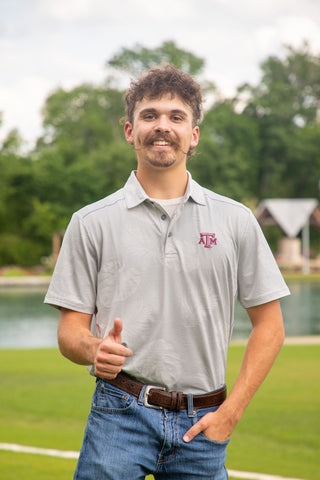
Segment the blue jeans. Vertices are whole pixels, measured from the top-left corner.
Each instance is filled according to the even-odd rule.
[[[147,474],[153,474],[156,480],[166,479],[175,480],[187,479],[192,480],[226,480],[228,476],[225,466],[227,442],[220,443],[209,440],[201,433],[188,443],[183,442],[182,437],[187,430],[205,414],[219,407],[193,410],[192,396],[189,396],[189,408],[178,412],[144,406],[143,401],[143,389],[138,400],[133,396],[113,386],[98,378],[78,463],[73,480],[143,480]]]

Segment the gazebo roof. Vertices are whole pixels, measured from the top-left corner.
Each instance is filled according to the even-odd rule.
[[[303,227],[308,223],[317,227],[320,228],[320,211],[318,207],[319,203],[317,199],[268,199],[260,202],[256,214],[258,222],[262,225],[272,225],[277,224],[284,232],[289,237],[296,237]]]

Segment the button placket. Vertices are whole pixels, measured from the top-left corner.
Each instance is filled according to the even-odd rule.
[[[165,240],[165,247],[164,245],[165,251],[165,255],[168,256],[173,257],[171,256],[176,256],[177,252],[173,241],[174,236],[172,230],[176,220],[176,218],[172,217],[169,221],[166,235]]]
[[[171,240],[173,236],[172,227],[176,221],[178,216],[176,211],[171,218],[164,210],[161,206],[154,202],[151,202],[152,206],[159,212],[160,220],[160,228],[164,235],[164,251],[165,255],[175,255],[176,253]],[[169,243],[167,243],[168,241],[169,239]]]
[[[160,229],[163,235],[164,243],[164,252],[166,249],[166,244],[168,235],[168,231],[171,221],[171,220],[167,213],[165,212],[161,206],[157,204],[153,204],[154,208],[157,209],[160,215],[160,224],[159,222]]]

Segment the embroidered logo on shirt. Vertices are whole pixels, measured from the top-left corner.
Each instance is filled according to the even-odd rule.
[[[213,233],[200,233],[200,241],[197,243],[204,246],[204,248],[211,248],[215,245],[217,245],[217,239],[215,234]]]

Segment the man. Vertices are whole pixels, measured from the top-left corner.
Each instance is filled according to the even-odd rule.
[[[132,84],[126,95],[127,121],[124,128],[126,140],[133,145],[137,156],[137,171],[132,173],[123,189],[75,213],[68,227],[50,287],[45,301],[61,309],[58,337],[61,353],[74,362],[90,366],[97,383],[78,464],[74,479],[122,479],[139,480],[151,473],[158,479],[227,479],[225,461],[227,444],[235,426],[274,362],[284,340],[283,322],[278,299],[289,293],[255,218],[245,206],[200,187],[186,170],[186,158],[198,144],[201,107],[201,89],[191,76],[168,65],[152,70]],[[226,399],[225,376],[227,350],[232,331],[236,297],[248,311],[252,329],[237,381]]]

